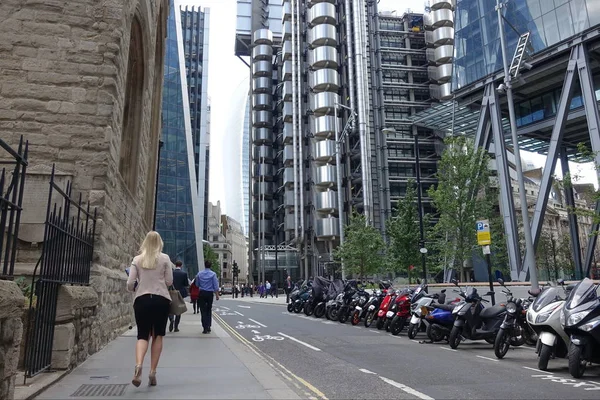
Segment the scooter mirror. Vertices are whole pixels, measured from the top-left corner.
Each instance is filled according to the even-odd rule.
[[[452,283],[457,286],[458,286],[458,282],[459,283],[456,279],[452,279],[451,282]]]
[[[504,280],[502,278],[498,278],[497,282],[501,285],[504,286]]]
[[[559,279],[557,282],[559,285],[564,286],[564,282],[565,283],[564,279]]]
[[[446,289],[442,289],[441,292],[441,293],[445,293],[446,291]]]

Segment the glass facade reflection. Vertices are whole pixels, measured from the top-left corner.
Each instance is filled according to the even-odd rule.
[[[504,15],[508,22],[503,22],[507,40],[507,52],[512,56],[520,34],[529,31],[534,54],[563,41],[600,23],[600,1],[596,0],[507,0]],[[502,56],[500,44],[497,13],[495,9],[496,0],[457,0],[455,15],[455,39],[453,81],[453,90],[460,89],[502,69]],[[513,27],[520,31],[515,32]]]
[[[181,260],[188,275],[193,276],[198,270],[197,242],[203,239],[196,234],[206,229],[195,229],[196,220],[204,222],[205,218],[197,218],[202,215],[194,204],[198,197],[198,179],[209,175],[198,172],[206,167],[202,160],[206,157],[200,154],[202,147],[201,121],[203,111],[208,109],[206,105],[201,105],[203,52],[204,14],[198,11],[176,10],[172,0],[167,30],[162,108],[162,140],[164,144],[160,154],[158,188],[156,210],[156,229],[164,239],[164,252],[170,256],[172,261]],[[185,66],[180,64],[180,51],[184,52]],[[182,83],[182,67],[185,68],[187,81]],[[181,24],[179,27],[175,13],[181,13]],[[193,152],[194,165],[190,166],[191,155],[189,151]],[[178,42],[177,30],[179,30],[183,43]],[[188,148],[189,142],[194,147]],[[207,125],[206,117],[203,123]],[[198,205],[204,208],[205,204]],[[208,152],[208,148],[202,150]]]

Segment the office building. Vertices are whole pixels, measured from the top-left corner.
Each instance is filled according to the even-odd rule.
[[[476,144],[494,152],[496,159],[500,198],[512,278],[524,281],[530,278],[531,262],[519,251],[518,226],[506,149],[515,146],[511,139],[506,80],[510,79],[514,100],[516,130],[520,149],[548,155],[534,199],[528,206],[533,216],[531,223],[533,247],[539,242],[545,217],[551,197],[555,167],[559,160],[563,173],[569,172],[569,161],[591,161],[578,150],[578,144],[582,143],[595,153],[596,163],[600,160],[600,120],[597,104],[600,94],[600,74],[597,61],[600,47],[600,9],[595,0],[533,1],[508,1],[499,9],[504,22],[500,25],[495,1],[464,0],[456,1],[454,53],[451,93],[444,87],[444,98],[454,99],[418,113],[411,120],[420,126],[436,130],[444,134],[465,134],[474,136]],[[570,212],[567,218],[577,278],[589,275],[593,261],[597,235],[593,234],[585,239],[587,246],[582,243],[577,216]],[[577,206],[573,189],[566,188],[564,196],[566,208]],[[431,11],[431,22],[449,17],[447,9],[439,8]],[[504,74],[503,46],[505,51],[507,75]],[[501,41],[500,28],[504,31],[505,45]],[[595,224],[591,229],[592,233],[599,229]],[[453,5],[451,1],[439,2],[433,2]],[[516,177],[523,176],[517,170]]]
[[[278,279],[286,272],[297,278],[340,271],[331,254],[343,239],[343,228],[353,210],[364,213],[370,223],[385,233],[385,220],[390,217],[393,203],[402,197],[409,179],[422,178],[424,195],[432,182],[441,146],[432,129],[414,126],[410,117],[431,106],[430,85],[423,15],[410,13],[398,17],[378,12],[376,2],[358,1],[277,0],[265,1],[239,0],[238,5],[238,27],[236,39],[236,55],[249,57],[251,106],[249,147],[252,160],[250,229],[251,264],[255,279]],[[430,200],[424,197],[423,208],[430,210]]]
[[[162,235],[164,242],[164,251],[175,261],[179,259],[190,276],[195,275],[202,260],[202,241],[206,234],[207,228],[205,218],[207,207],[209,143],[210,108],[206,89],[208,73],[208,33],[209,9],[177,9],[171,3],[166,42],[162,121],[162,147],[160,157],[155,229]]]

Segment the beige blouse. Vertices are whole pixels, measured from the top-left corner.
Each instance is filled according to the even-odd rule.
[[[127,283],[127,289],[134,292],[134,286],[137,279],[138,285],[135,291],[135,298],[148,294],[159,295],[171,300],[168,288],[173,282],[173,266],[168,255],[161,253],[158,258],[156,268],[152,269],[142,269],[139,255],[133,259]]]

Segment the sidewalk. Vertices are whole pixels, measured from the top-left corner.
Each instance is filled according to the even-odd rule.
[[[142,385],[136,389],[131,383],[135,363],[134,356],[137,331],[135,327],[107,345],[104,349],[93,355],[64,378],[37,397],[37,399],[85,399],[93,396],[94,398],[149,399],[295,399],[299,398],[273,369],[254,353],[227,333],[213,320],[212,333],[208,335],[201,334],[200,316],[193,314],[189,305],[190,311],[182,316],[179,333],[168,333],[164,340],[164,347],[157,372],[158,385],[154,388],[147,385],[150,356],[149,349],[143,369]]]
[[[257,303],[269,304],[286,305],[286,294],[279,295],[279,297],[273,297],[269,296],[266,298],[262,298],[258,295],[251,296],[245,296],[242,298],[240,294],[235,300],[230,294],[221,296],[221,300],[230,300],[243,301]]]

